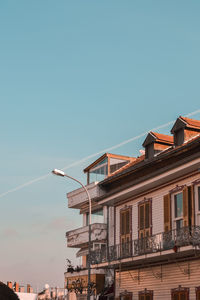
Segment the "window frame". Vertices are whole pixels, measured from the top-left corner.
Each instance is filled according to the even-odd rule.
[[[130,300],[134,299],[133,298],[133,293],[131,292],[125,291],[121,293],[120,294],[119,299],[122,300],[123,300],[124,297],[129,297]]]
[[[194,192],[195,202],[194,200],[195,204],[195,213],[196,225],[200,225],[200,206],[199,208],[200,200],[200,194],[199,196],[200,190],[199,192],[200,188],[200,182],[198,185],[197,183],[194,187]]]
[[[171,289],[171,300],[173,300],[173,298],[174,294],[178,294],[179,298],[181,293],[186,293],[186,300],[189,300],[189,290],[191,290],[187,287],[183,287],[180,285],[179,284],[178,288],[175,288]]]
[[[151,300],[153,300],[153,290],[147,290],[146,287],[143,291],[139,291],[138,294],[138,299],[140,300],[140,298],[142,295],[145,299],[143,300],[147,300],[146,299],[146,296],[150,296],[151,298]]]
[[[177,223],[178,221],[182,221],[182,228],[183,226],[183,220],[184,222],[183,213],[183,189],[179,189],[179,190],[171,194],[171,199],[172,203],[171,207],[172,213],[172,230],[176,230],[177,228]],[[182,216],[178,217],[175,216],[175,201],[176,195],[179,195],[177,194],[182,194]]]

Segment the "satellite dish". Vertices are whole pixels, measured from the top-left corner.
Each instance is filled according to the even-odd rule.
[[[44,289],[47,290],[49,289],[49,284],[45,284]]]

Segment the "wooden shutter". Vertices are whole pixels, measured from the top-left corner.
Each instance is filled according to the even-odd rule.
[[[183,192],[183,226],[185,227],[189,226],[189,207],[188,203],[189,205],[188,200],[188,187],[186,187],[188,186],[184,187]]]
[[[142,230],[144,229],[144,205],[140,205],[139,208],[139,229]]]
[[[126,223],[125,234],[129,234],[130,232],[130,209],[126,211],[126,219],[125,217]]]
[[[196,290],[196,300],[200,300],[200,287],[197,287]]]
[[[192,185],[193,186],[189,186],[188,189],[189,210],[190,225],[193,226],[195,225],[195,209],[194,194],[194,186]]]
[[[124,230],[125,232],[124,228],[125,230],[125,217],[123,212],[120,212],[120,234],[123,235],[124,235]]]
[[[196,293],[196,300],[200,300],[200,291],[199,289]]]
[[[164,196],[164,232],[167,232],[171,230],[171,199],[170,194],[168,194]]]
[[[149,228],[150,226],[150,202],[149,202],[145,204],[145,228]]]

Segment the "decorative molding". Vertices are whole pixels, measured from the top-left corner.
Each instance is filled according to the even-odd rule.
[[[186,185],[185,184],[183,185],[176,185],[176,187],[170,190],[169,193],[171,194],[176,193],[183,190]]]
[[[152,203],[152,198],[148,198],[144,197],[145,198],[137,203],[139,207],[139,205],[140,205],[151,201]]]
[[[171,289],[171,291],[172,293],[177,292],[188,292],[189,294],[189,288],[185,287],[183,287],[180,285],[179,284],[178,288]]]
[[[200,184],[200,178],[198,179],[197,179],[191,183],[194,185],[196,185]]]
[[[144,295],[148,294],[153,295],[153,290],[147,290],[146,287],[143,291],[139,291],[138,294],[140,295]]]

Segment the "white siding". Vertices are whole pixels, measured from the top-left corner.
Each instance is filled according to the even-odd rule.
[[[126,206],[124,205],[131,206],[132,206],[132,239],[134,240],[138,238],[138,202],[144,200],[144,196],[146,199],[151,198],[152,200],[152,234],[155,234],[160,233],[164,231],[164,225],[163,218],[164,220],[163,200],[163,196],[169,193],[169,191],[176,187],[176,185],[191,185],[193,181],[200,178],[200,176],[199,175],[195,175],[175,183],[166,186],[153,192],[149,193],[146,194],[133,200],[130,200],[123,204],[116,207],[116,244],[120,244],[120,209],[124,208]]]
[[[153,300],[171,300],[171,289],[176,288],[180,285],[183,287],[190,287],[189,298],[191,300],[196,300],[195,287],[200,286],[200,260],[197,260],[190,262],[190,275],[184,275],[183,271],[188,269],[188,262],[183,262],[176,264],[170,264],[162,266],[162,280],[155,277],[161,271],[160,267],[155,267],[143,269],[138,273],[138,270],[124,271],[120,273],[116,271],[116,297],[118,297],[120,293],[126,290],[133,293],[133,300],[138,300],[138,292],[146,289],[154,291],[154,295]],[[138,282],[138,274],[140,274],[139,276],[140,280]]]

